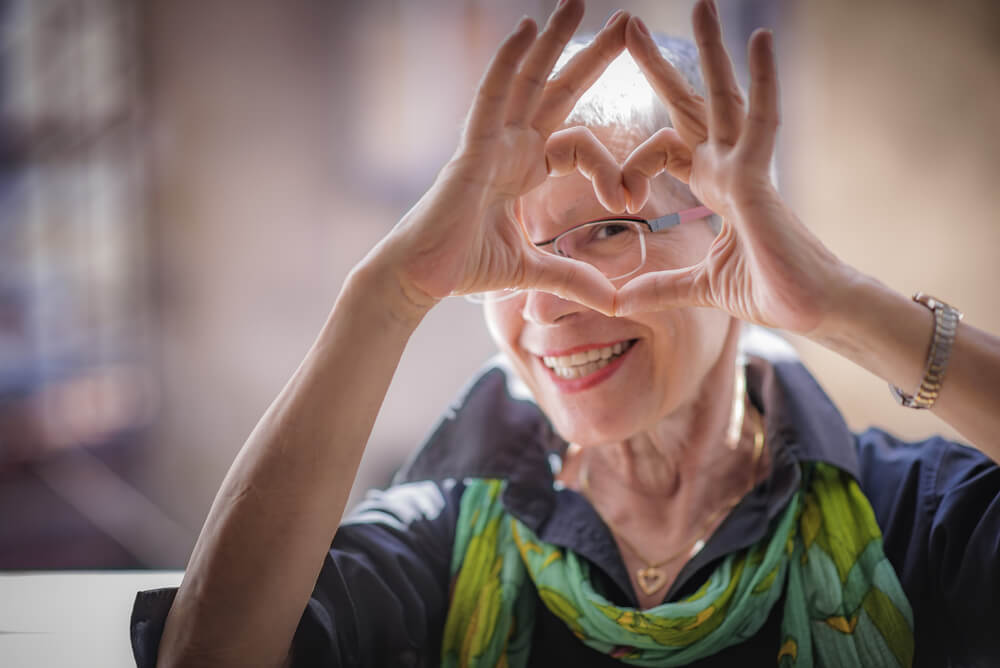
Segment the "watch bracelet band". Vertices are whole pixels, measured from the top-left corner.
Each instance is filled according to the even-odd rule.
[[[911,395],[905,393],[897,387],[890,384],[890,390],[895,399],[903,406],[918,409],[928,409],[932,407],[939,396],[958,325],[964,314],[948,304],[922,292],[918,292],[913,295],[913,300],[932,311],[934,318],[934,329],[925,364],[923,379],[916,393]]]

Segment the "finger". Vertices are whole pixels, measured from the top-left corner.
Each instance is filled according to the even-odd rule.
[[[515,29],[501,44],[489,65],[478,88],[466,122],[465,135],[469,138],[476,138],[493,135],[499,132],[504,118],[506,103],[514,77],[522,60],[535,38],[537,27],[530,18],[525,17],[520,21]]]
[[[719,141],[732,145],[739,139],[745,112],[743,97],[736,80],[731,61],[725,49],[717,9],[713,0],[701,0],[696,4],[693,14],[694,31],[709,100],[709,127],[710,135]]]
[[[533,117],[554,64],[579,25],[584,13],[583,0],[567,0],[558,5],[529,51],[514,81],[507,109],[507,122],[516,125],[525,124],[529,118]]]
[[[628,12],[620,12],[611,18],[605,26],[595,37],[593,41],[574,55],[558,74],[546,83],[535,115],[531,125],[543,134],[548,135],[561,126],[579,99],[601,75],[613,59],[622,52],[625,44],[624,29],[629,17]]]
[[[664,58],[644,23],[636,17],[631,17],[626,32],[626,44],[635,61],[654,90],[667,107],[673,124],[689,147],[704,142],[708,135],[705,102],[694,90],[690,83],[669,61]]]
[[[707,291],[703,289],[703,266],[699,264],[681,269],[653,272],[642,274],[627,283],[617,291],[614,313],[617,316],[627,316],[635,313],[656,311],[671,308],[690,306],[711,306],[706,297]]]
[[[739,142],[743,151],[750,160],[762,165],[769,165],[774,149],[776,135],[780,120],[778,83],[773,48],[773,37],[769,31],[759,30],[752,35],[748,48],[748,58],[751,80],[747,126]]]
[[[528,284],[522,287],[529,289],[541,290],[578,303],[608,316],[614,316],[616,291],[612,283],[597,269],[590,264],[540,251],[532,247],[534,252],[528,254],[526,267]]]
[[[550,175],[561,176],[578,171],[592,182],[598,200],[607,210],[618,213],[625,210],[626,202],[625,191],[622,181],[622,169],[610,151],[593,133],[589,128],[578,126],[556,132],[550,136],[545,146],[546,167]]]
[[[676,178],[686,183],[690,176],[692,158],[690,150],[674,128],[664,128],[657,132],[633,150],[622,167],[622,180],[629,195],[628,210],[633,213],[641,210],[646,203],[650,192],[650,180],[665,170]]]

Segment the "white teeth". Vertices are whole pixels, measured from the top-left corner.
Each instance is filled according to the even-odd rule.
[[[560,377],[567,379],[578,378],[592,373],[609,364],[612,358],[621,354],[630,348],[632,344],[619,342],[610,346],[563,356],[546,356],[542,358],[544,364]]]

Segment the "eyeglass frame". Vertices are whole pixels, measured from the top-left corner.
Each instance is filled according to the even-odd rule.
[[[532,242],[536,248],[553,245],[562,238],[584,227],[602,223],[618,221],[644,224],[648,229],[652,233],[668,230],[682,223],[701,219],[716,215],[714,211],[704,205],[674,212],[652,219],[636,218],[625,216],[614,216],[588,221],[574,226],[545,241],[537,242]],[[526,289],[522,288],[513,288],[509,294],[501,297],[494,297],[491,301],[501,301],[511,298]],[[643,248],[642,263],[630,272],[608,280],[615,280],[633,275],[645,265],[645,253]],[[473,303],[485,303],[486,299],[479,299],[478,295],[484,295],[489,293],[473,293],[464,296],[467,300]],[[495,290],[490,292],[501,292],[504,290]]]
[[[533,242],[536,247],[540,248],[547,245],[554,244],[560,239],[583,227],[599,223],[619,221],[625,221],[645,224],[651,233],[660,232],[671,228],[683,223],[708,217],[716,213],[704,205],[664,215],[654,219],[634,218],[626,216],[613,216],[589,221],[576,225],[548,240],[539,242]]]

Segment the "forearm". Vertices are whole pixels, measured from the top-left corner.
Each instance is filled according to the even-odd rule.
[[[809,337],[909,393],[914,392],[921,383],[935,319],[927,308],[867,276],[853,273],[836,303],[835,311]],[[996,462],[1000,459],[1000,339],[978,329],[964,321],[959,325],[949,360],[941,393],[931,410]],[[961,308],[959,299],[951,300],[945,294],[944,299]]]
[[[389,306],[400,303],[389,269],[379,265],[377,251],[350,275],[325,325],[299,368],[266,412],[235,459],[217,495],[198,540],[165,627],[157,665],[276,666],[282,663],[346,504],[370,431],[409,336],[420,320],[420,309],[394,309]]]

